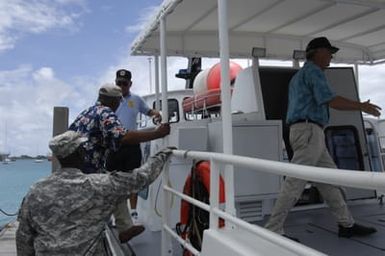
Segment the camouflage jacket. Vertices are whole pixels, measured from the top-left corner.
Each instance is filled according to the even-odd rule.
[[[148,160],[145,164],[129,173],[123,172],[114,172],[106,174],[83,174],[80,169],[70,168],[63,168],[44,179],[34,184],[24,198],[18,215],[19,227],[16,233],[17,256],[32,255],[106,255],[103,246],[102,235],[105,225],[118,201],[127,197],[131,193],[135,193],[147,186],[158,177],[168,157],[171,153],[171,149],[164,149]]]

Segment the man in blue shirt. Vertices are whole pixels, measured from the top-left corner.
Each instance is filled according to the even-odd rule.
[[[129,91],[132,85],[132,75],[130,71],[123,69],[121,69],[116,72],[115,84],[121,88],[123,97],[121,102],[116,112],[117,115],[124,128],[130,131],[135,131],[140,134],[143,131],[137,131],[137,123],[136,125],[137,115],[141,113],[154,118],[154,119],[158,124],[161,120],[161,116],[159,112],[153,109],[149,108],[142,98],[139,96]],[[110,155],[107,161],[107,170],[129,171],[139,167],[142,161],[142,154],[140,146],[138,142],[137,144],[123,145],[119,148],[119,151]],[[113,212],[118,226],[121,218],[128,218],[124,215],[129,215],[127,203],[125,200],[118,207],[119,211]],[[139,225],[138,218],[138,214],[136,210],[137,204],[137,194],[130,194],[131,217],[135,224]],[[144,142],[152,139],[141,141]]]
[[[337,95],[332,91],[327,81],[324,71],[329,65],[332,58],[332,54],[336,53],[339,49],[331,45],[326,37],[319,37],[310,41],[306,49],[306,62],[302,68],[294,75],[290,82],[289,89],[289,95],[287,115],[287,122],[290,127],[290,143],[294,153],[291,162],[297,164],[333,168],[337,168],[326,147],[323,127],[329,123],[329,107],[339,110],[361,111],[379,117],[381,108],[367,101],[363,102],[354,101]],[[341,237],[364,236],[377,232],[375,228],[363,226],[355,223],[353,218],[344,200],[341,192],[339,188],[335,186],[327,184],[317,183],[317,186],[323,198],[330,208],[338,223],[339,229],[338,234]],[[284,235],[283,225],[290,210],[295,204],[304,190],[307,181],[290,177],[286,177],[282,190],[272,211],[270,218],[265,227],[270,230]]]

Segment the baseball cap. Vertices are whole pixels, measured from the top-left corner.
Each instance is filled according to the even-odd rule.
[[[105,83],[107,84],[102,85],[99,90],[99,95],[103,95],[111,97],[122,97],[122,92],[121,88],[115,85],[110,83]]]
[[[131,72],[125,69],[120,69],[116,71],[116,82],[121,81],[130,81],[132,76]]]
[[[311,40],[308,44],[306,48],[306,52],[310,52],[309,51],[321,48],[325,48],[330,50],[333,54],[337,52],[340,49],[332,45],[326,37],[319,37]]]
[[[88,138],[87,137],[83,137],[80,133],[70,130],[63,133],[52,138],[49,143],[49,147],[54,155],[59,158],[64,158],[68,156],[74,152],[78,147],[88,140]]]

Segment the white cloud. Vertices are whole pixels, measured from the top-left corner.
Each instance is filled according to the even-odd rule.
[[[28,154],[32,155],[41,154],[45,154],[49,151],[47,146],[49,140],[52,136],[53,106],[70,106],[72,112],[76,114],[87,105],[94,100],[94,94],[84,91],[89,90],[88,84],[79,84],[75,83],[70,85],[56,78],[54,70],[50,67],[43,67],[38,69],[34,69],[29,66],[21,66],[14,70],[0,71],[0,114],[2,121],[0,127],[0,151],[8,151],[13,155]]]
[[[54,28],[62,28],[71,30],[76,29],[76,19],[85,11],[85,4],[84,0],[55,0],[57,1],[47,0],[26,1],[24,0],[2,0],[0,3],[0,51],[12,49],[19,38],[26,34],[30,33],[35,34],[42,33]],[[64,7],[72,7],[70,10]]]
[[[64,5],[73,4],[85,7],[86,5],[86,0],[51,0],[51,2],[55,2],[59,4]]]
[[[16,42],[16,38],[15,36],[13,37],[9,35],[2,34],[0,29],[0,52],[7,50],[9,50],[13,48],[14,46],[15,40]]]
[[[54,73],[52,69],[48,67],[43,67],[41,68],[32,74],[33,78],[37,81],[42,80],[52,80],[54,77]]]
[[[149,22],[150,22],[152,17],[158,12],[159,6],[149,6],[151,7],[144,8],[142,12],[140,14],[136,24],[127,26],[125,29],[126,32],[131,33],[137,33],[143,30],[146,26],[150,25]]]
[[[372,66],[361,66],[359,69],[359,89],[362,101],[370,100],[372,103],[376,104],[382,108],[382,118],[385,113],[385,87],[384,80],[385,68],[385,64],[380,65]]]

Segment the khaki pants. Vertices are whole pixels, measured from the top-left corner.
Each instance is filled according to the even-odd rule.
[[[326,147],[324,133],[322,129],[317,125],[312,123],[298,123],[290,126],[290,143],[294,152],[292,163],[304,165],[332,168],[336,168],[335,164],[328,152]],[[270,230],[282,234],[284,233],[283,225],[291,208],[296,204],[304,189],[307,181],[289,177],[286,177],[282,190],[274,206],[269,220],[264,227]],[[345,227],[351,227],[354,223],[353,218],[343,198],[340,188],[332,185],[320,183],[315,183],[324,200],[330,208],[338,223]]]
[[[110,154],[108,157],[106,164],[107,170],[111,171],[115,170],[127,172],[141,166],[141,161],[142,157],[139,143],[134,145],[122,145],[118,151]],[[133,226],[131,215],[128,208],[127,200],[125,199],[119,203],[113,213],[115,220],[116,227],[119,233],[128,229]]]
[[[116,208],[113,212],[113,217],[114,215],[116,227],[119,233],[120,233],[128,229],[133,226],[133,224],[130,213],[129,212],[127,201],[127,199],[125,199],[118,203],[118,204]]]

